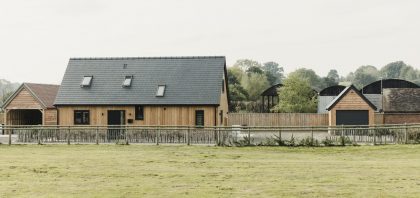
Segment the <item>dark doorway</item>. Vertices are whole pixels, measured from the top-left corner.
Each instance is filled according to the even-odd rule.
[[[368,110],[337,110],[336,113],[336,125],[369,125],[369,114]]]
[[[109,141],[110,140],[114,140],[119,139],[123,137],[125,133],[124,132],[124,128],[123,130],[122,125],[125,125],[125,111],[123,110],[109,110],[108,113],[108,124],[109,126],[107,136]]]
[[[8,124],[15,125],[42,125],[43,123],[43,116],[41,110],[35,109],[18,109],[16,110],[10,110],[7,115],[8,119]]]

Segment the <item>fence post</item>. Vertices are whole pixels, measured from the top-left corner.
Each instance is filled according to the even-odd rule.
[[[251,131],[251,127],[248,127],[248,146],[252,145],[251,144],[251,134],[250,136]]]
[[[187,129],[187,144],[189,147],[190,143],[190,126],[188,126]]]
[[[314,134],[313,127],[311,127],[311,146],[314,146]]]
[[[280,147],[282,143],[282,131],[283,130],[279,129],[279,136],[278,140],[279,138],[278,143]]]
[[[373,126],[373,145],[376,145],[376,128],[377,127]]]
[[[12,131],[10,128],[8,131],[8,144],[10,147],[11,143],[11,137]]]
[[[37,134],[38,141],[38,145],[42,144],[41,143],[41,136],[40,138],[41,133],[39,129],[37,131],[38,136]]]
[[[405,140],[405,144],[408,144],[408,132],[407,123],[404,124],[405,128],[404,126]]]
[[[70,127],[70,125],[67,130],[67,144],[70,145],[70,129],[71,131]]]
[[[96,145],[100,144],[99,143],[99,133],[98,135],[99,131],[99,127],[97,125],[95,133],[95,137]]]
[[[156,132],[156,145],[159,145],[160,129],[158,128]]]

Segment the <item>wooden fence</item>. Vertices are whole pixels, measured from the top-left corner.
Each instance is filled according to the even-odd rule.
[[[228,118],[228,125],[230,126],[234,125],[255,126],[328,126],[329,122],[328,114],[306,113],[229,113]]]
[[[200,144],[230,146],[244,146],[249,145],[272,146],[318,146],[368,144],[416,144],[420,143],[420,124],[404,125],[351,126],[339,126],[335,127],[321,126],[314,126],[300,127],[296,126],[282,127],[258,127],[254,126],[236,127],[206,127],[184,126],[87,126],[83,127],[79,126],[4,126],[5,135],[0,135],[0,142],[3,144],[46,144],[50,143],[55,144],[102,144],[106,143],[127,144],[184,144],[188,145],[195,144]]]

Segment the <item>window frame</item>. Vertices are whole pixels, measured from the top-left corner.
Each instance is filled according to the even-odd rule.
[[[90,125],[90,110],[74,110],[74,125]],[[79,124],[77,121],[77,116],[75,116],[79,113],[81,113],[82,116],[81,121]],[[87,114],[87,122],[83,122],[86,121],[84,118],[86,112]]]
[[[81,87],[90,87],[92,83],[93,77],[94,76],[83,76],[82,81],[80,84]],[[86,78],[90,78],[88,84],[84,84]]]
[[[144,106],[142,105],[136,105],[135,108],[135,116],[134,114],[135,120],[144,120]],[[139,108],[141,108],[141,110],[139,113],[138,107]],[[141,111],[141,118],[140,115],[138,114],[140,114]]]
[[[205,123],[205,111],[203,110],[195,110],[195,126],[198,127],[204,127]],[[199,125],[198,122],[198,113],[202,113],[202,125]]]
[[[123,79],[122,87],[131,87],[133,78],[132,74],[130,77],[130,75],[126,75],[128,76],[125,76],[124,81]],[[129,80],[129,84],[127,85],[124,83],[128,80]]]
[[[158,85],[158,88],[156,92],[156,97],[164,97],[166,90],[166,85]],[[162,94],[159,94],[159,91],[162,86],[163,88]]]

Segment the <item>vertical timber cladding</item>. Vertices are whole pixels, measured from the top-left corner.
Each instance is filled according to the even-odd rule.
[[[59,125],[74,125],[74,110],[90,110],[90,125],[107,125],[108,119],[107,115],[109,110],[121,110],[125,111],[125,123],[129,125],[143,126],[172,125],[176,125],[191,126],[195,125],[195,110],[204,110],[204,126],[214,126],[215,116],[214,106],[144,106],[144,120],[135,120],[135,106],[58,106],[59,118]],[[128,123],[128,119],[132,119],[134,123]]]
[[[330,107],[329,112],[329,125],[334,126],[344,124],[352,125],[352,123],[356,123],[359,125],[363,125],[363,123],[367,123],[369,125],[375,125],[375,109],[372,105],[368,103],[367,99],[357,91],[354,87],[350,87],[343,91],[343,95],[339,96],[334,104]],[[359,116],[363,116],[366,120],[360,120]],[[337,118],[337,116],[345,116],[343,117]]]

